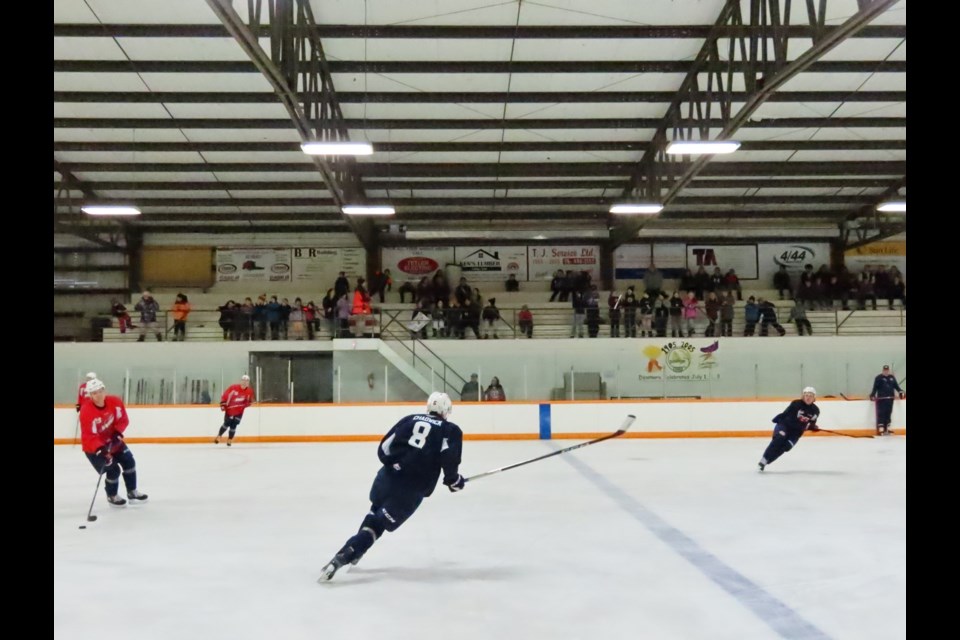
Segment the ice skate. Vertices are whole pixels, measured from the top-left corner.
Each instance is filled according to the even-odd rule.
[[[336,554],[332,560],[326,565],[322,569],[320,578],[318,580],[319,583],[330,581],[341,567],[351,563],[350,556],[353,552],[352,546],[347,548]],[[357,562],[360,559],[356,558]]]

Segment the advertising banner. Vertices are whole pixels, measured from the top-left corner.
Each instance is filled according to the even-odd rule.
[[[469,282],[480,281],[505,281],[510,274],[514,275],[518,281],[527,281],[527,246],[456,246],[454,254],[455,262],[459,264],[462,276],[467,278]]]
[[[851,273],[859,273],[868,267],[872,270],[885,269],[895,265],[906,278],[906,241],[878,241],[845,252],[844,262]]]
[[[561,246],[539,245],[528,247],[528,280],[533,281],[550,281],[557,270],[586,271],[590,274],[594,282],[598,282],[600,278],[600,245],[569,245]]]
[[[228,249],[216,248],[217,282],[291,282],[291,249],[266,249],[258,248],[244,249],[232,248]]]
[[[715,267],[719,267],[722,273],[726,274],[729,269],[734,269],[740,280],[756,280],[758,276],[758,253],[756,244],[731,245],[715,244],[686,244],[687,266],[695,274],[701,265],[708,273],[712,273]]]
[[[394,282],[398,283],[406,281],[418,282],[424,276],[431,278],[439,270],[454,262],[454,247],[448,246],[444,247],[385,247],[380,251],[383,269],[389,269]]]
[[[317,286],[323,289],[332,287],[339,273],[343,270],[350,282],[355,282],[357,277],[364,275],[366,270],[365,257],[365,250],[361,248],[328,248],[294,247],[292,253],[293,281]]]

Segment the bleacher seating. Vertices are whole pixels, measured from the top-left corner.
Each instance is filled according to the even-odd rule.
[[[501,338],[523,337],[517,327],[516,314],[524,304],[528,305],[534,316],[533,338],[570,338],[573,311],[569,302],[550,302],[549,283],[522,283],[523,290],[517,293],[491,289],[500,283],[478,283],[488,289],[481,291],[484,306],[489,298],[494,297],[503,320],[498,332]],[[906,312],[897,301],[894,310],[885,309],[858,311],[827,310],[807,311],[814,336],[833,335],[904,335],[906,331]],[[229,299],[242,301],[248,294],[227,294],[210,291],[181,290],[189,297],[193,309],[187,321],[187,341],[223,341],[217,307]],[[400,305],[396,289],[387,294],[386,303],[381,306],[375,297],[373,305],[378,324],[375,332],[378,336],[384,327],[383,338],[410,339],[407,323],[412,317],[414,306],[409,302]],[[779,300],[776,290],[744,289],[744,300],[751,295],[773,302],[777,309],[778,319],[790,337],[798,335],[795,326],[788,319],[793,300]],[[164,340],[173,339],[172,322],[169,312],[178,289],[153,291],[161,309],[160,322],[164,329]],[[112,326],[103,330],[103,341],[137,341],[140,329],[129,330],[124,334],[120,333],[117,321],[113,320]],[[610,331],[606,301],[610,291],[601,291],[601,323],[599,337],[609,337]],[[733,328],[733,336],[743,336],[743,307],[746,301],[737,301]],[[321,320],[320,329],[315,335],[315,340],[329,340],[332,336],[326,322]],[[128,307],[136,325],[138,317],[133,307],[140,295],[135,294]],[[707,321],[701,316],[697,322],[697,336],[702,337]],[[428,338],[432,338],[432,327],[427,325]],[[254,298],[260,294],[250,292],[249,297]],[[155,336],[148,334],[146,339],[152,341]],[[474,339],[469,330],[467,339]],[[314,299],[301,295],[302,300]]]

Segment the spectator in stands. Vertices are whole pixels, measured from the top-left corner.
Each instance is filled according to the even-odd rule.
[[[472,373],[470,376],[470,380],[464,383],[460,393],[460,397],[461,401],[480,401],[480,392],[478,380],[478,374]]]
[[[874,280],[874,292],[879,299],[889,299],[888,291],[893,282],[887,269],[879,268],[872,272]]]
[[[307,302],[303,308],[304,314],[304,321],[308,340],[314,340],[318,329],[319,329],[319,312],[314,302],[312,300]]]
[[[720,336],[732,337],[732,329],[735,312],[736,301],[731,290],[728,290],[721,300],[720,317]]]
[[[289,335],[289,318],[292,309],[288,299],[286,297],[282,299],[280,306],[280,336],[281,340],[287,340]]]
[[[564,282],[559,299],[560,302],[565,302],[569,300],[571,294],[578,289],[578,276],[571,270],[566,270],[564,277]]]
[[[468,301],[472,299],[473,295],[473,291],[467,282],[466,277],[461,277],[459,283],[454,292],[454,297],[461,308],[465,307]]]
[[[254,305],[250,297],[246,297],[243,304],[240,306],[239,311],[235,316],[235,330],[237,334],[237,339],[246,341],[253,339],[253,319]]]
[[[806,308],[812,311],[815,307],[817,294],[814,288],[814,281],[812,278],[808,280],[801,280],[796,290],[795,298],[800,301],[804,306]]]
[[[767,336],[769,326],[773,326],[781,337],[785,335],[786,331],[778,321],[776,307],[770,302],[759,296],[757,300],[760,313],[761,328],[760,333],[761,336]]]
[[[335,315],[337,326],[336,338],[346,338],[349,334],[349,322],[351,310],[351,303],[348,295],[345,294],[338,297],[335,306]]]
[[[724,276],[724,291],[736,291],[737,300],[742,300],[742,288],[738,277],[733,268],[730,268]]]
[[[469,299],[465,305],[461,309],[462,313],[461,320],[461,339],[465,338],[465,333],[467,328],[471,329],[476,339],[480,339],[480,333],[479,328],[481,312],[481,308],[479,302],[473,299]]]
[[[406,302],[405,298],[406,294],[410,294],[412,302],[415,302],[417,297],[416,294],[416,286],[410,281],[404,281],[398,289],[401,304]]]
[[[653,320],[653,324],[657,337],[666,337],[666,334],[670,311],[669,304],[669,296],[666,291],[661,291],[659,296],[654,300]]]
[[[392,281],[387,273],[378,269],[374,273],[370,282],[370,289],[371,295],[377,295],[381,303],[385,303],[385,295],[388,285],[392,285]]]
[[[785,265],[780,265],[779,269],[773,276],[773,287],[778,290],[780,300],[787,299],[792,296],[793,289],[790,276]]]
[[[463,310],[455,298],[448,309],[444,310],[445,322],[448,334],[452,337],[463,339],[465,334],[465,327],[463,317]]]
[[[373,320],[372,315],[372,310],[370,304],[371,299],[366,287],[366,280],[362,277],[358,277],[356,286],[354,291],[351,311],[351,315],[353,316],[355,335],[360,335],[367,336],[368,322]]]
[[[707,290],[707,293],[711,291],[719,295],[726,291],[725,276],[717,265],[710,275],[710,286]]]
[[[336,333],[335,329],[336,325],[335,320],[335,307],[336,303],[334,295],[333,289],[328,289],[321,303],[323,317],[330,333],[331,337],[335,337]]]
[[[825,280],[819,273],[814,278],[812,289],[816,309],[828,309],[832,308],[832,298],[829,287],[829,280]]]
[[[704,311],[708,321],[704,334],[705,337],[714,337],[716,334],[717,324],[719,317],[721,302],[714,291],[709,291],[704,302]]]
[[[140,314],[140,322],[138,342],[144,342],[148,330],[152,330],[155,334],[157,341],[162,341],[163,337],[163,333],[157,322],[157,315],[160,309],[159,305],[152,295],[149,291],[144,291],[141,298],[134,307]]]
[[[862,310],[866,310],[866,300],[871,299],[873,311],[877,309],[877,297],[875,292],[873,275],[869,270],[865,269],[861,274],[857,282],[857,295],[858,309]]]
[[[679,284],[679,290],[685,293],[689,291],[694,291],[696,286],[694,275],[690,268],[686,268],[681,276]]]
[[[132,324],[131,318],[125,306],[116,298],[111,299],[111,315],[118,319],[119,328],[121,333],[126,333],[127,328],[133,329],[137,327]]]
[[[505,291],[510,292],[519,292],[519,283],[516,278],[516,274],[509,274],[507,279],[505,283]]]
[[[893,303],[895,299],[901,300],[904,310],[906,307],[906,294],[905,283],[903,279],[900,275],[895,275],[892,281],[887,293],[889,309],[893,309]]]
[[[447,308],[449,304],[451,292],[449,284],[443,271],[439,268],[432,279],[432,300],[434,304]]]
[[[687,337],[693,337],[696,332],[695,320],[700,309],[699,301],[694,291],[687,291],[686,297],[683,300],[683,317],[685,329],[687,333]]]
[[[303,340],[305,333],[305,320],[304,307],[301,298],[297,297],[291,307],[289,319],[289,339],[294,340]]]
[[[222,330],[224,340],[231,340],[235,339],[233,335],[233,330],[236,312],[236,303],[232,300],[228,300],[226,303],[218,308],[220,315],[218,323]]]
[[[338,298],[342,295],[348,294],[350,287],[349,282],[345,275],[345,271],[340,271],[334,285],[334,291],[337,298]]]
[[[640,298],[638,302],[637,310],[639,317],[639,322],[641,329],[641,337],[654,337],[652,325],[655,304],[655,300],[648,290]],[[636,337],[636,330],[634,326],[631,337]]]
[[[267,300],[265,292],[259,296],[253,308],[253,319],[255,335],[254,340],[266,340],[267,336],[267,319],[266,308]]]
[[[693,291],[697,300],[704,300],[706,292],[711,290],[712,284],[710,276],[702,265],[700,265],[693,277],[694,279],[694,284]],[[688,294],[691,292],[688,288]]]
[[[645,272],[643,279],[645,292],[649,295],[652,300],[658,299],[663,288],[663,276],[654,263],[651,263]]]
[[[624,293],[623,298],[620,305],[623,310],[623,337],[629,338],[636,337],[637,315],[639,304],[635,294],[635,289],[633,285],[629,285]]]
[[[586,313],[585,318],[588,331],[588,337],[593,338],[597,338],[599,334],[600,315],[599,300],[599,293],[597,285],[590,285],[584,296],[585,311]]]
[[[186,295],[182,293],[177,293],[172,309],[172,314],[174,329],[174,341],[185,341],[185,330],[187,318],[191,310],[191,306]]]
[[[613,289],[609,295],[607,300],[610,329],[610,337],[619,337],[619,333],[621,316],[621,305],[623,296]]]
[[[436,304],[432,304],[430,309],[430,313],[432,322],[432,333],[434,338],[444,338],[449,336],[446,321],[446,309],[440,305]]]
[[[533,326],[533,316],[531,311],[529,310],[528,305],[524,304],[518,314],[518,323],[520,332],[530,338],[532,338]]]
[[[806,329],[808,335],[812,335],[812,327],[807,317],[805,308],[801,301],[796,300],[794,306],[790,309],[789,319],[794,322],[799,336],[804,336],[804,329]]]
[[[671,337],[683,337],[682,324],[683,299],[679,290],[674,290],[669,301],[669,305]]]
[[[578,290],[572,291],[571,302],[573,313],[573,319],[571,329],[571,338],[577,337],[583,339],[583,327],[586,311],[586,303],[583,291]]]
[[[755,329],[756,325],[760,320],[760,310],[758,305],[754,296],[749,296],[744,307],[744,317],[745,323],[743,335],[746,337],[755,335]]]
[[[483,401],[505,401],[506,398],[504,390],[499,381],[498,377],[494,376],[491,380],[490,385],[485,390],[483,394]]]
[[[497,324],[501,317],[499,309],[496,306],[496,299],[492,298],[487,301],[488,305],[482,309],[482,317],[484,324],[484,328],[483,339],[488,339],[491,329],[495,340],[499,338],[497,331]]]
[[[265,311],[267,320],[269,327],[271,340],[280,340],[281,305],[276,295],[272,295],[265,307]]]
[[[565,276],[562,269],[558,269],[555,273],[551,281],[550,287],[552,294],[548,302],[554,302],[557,297],[560,296],[563,290],[565,281]]]

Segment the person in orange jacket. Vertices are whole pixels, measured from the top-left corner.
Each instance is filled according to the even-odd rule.
[[[191,310],[191,306],[185,294],[178,293],[176,297],[175,302],[172,308],[172,315],[174,322],[174,341],[185,341],[185,332],[186,320]]]

